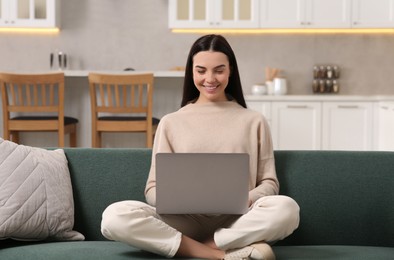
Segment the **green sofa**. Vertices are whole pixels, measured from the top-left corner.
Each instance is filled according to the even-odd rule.
[[[325,151],[275,151],[278,178],[281,184],[281,193],[293,197],[301,206],[301,220],[299,228],[289,237],[276,243],[273,248],[278,259],[394,259],[394,152],[347,152]],[[73,188],[75,208],[75,229],[85,235],[86,240],[77,242],[19,242],[8,240],[0,242],[0,259],[41,259],[68,259],[160,259],[160,257],[117,242],[107,241],[100,233],[101,212],[111,203],[122,200],[144,200],[143,192],[151,160],[151,149],[109,149],[65,148],[66,154],[69,164]]]

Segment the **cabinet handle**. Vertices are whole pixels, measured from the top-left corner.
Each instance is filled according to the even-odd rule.
[[[390,109],[386,106],[381,106],[381,109],[387,110]]]
[[[300,109],[306,109],[309,107],[306,105],[288,105],[287,108]]]
[[[360,107],[356,105],[355,105],[338,105],[338,108],[343,109],[355,109]]]
[[[212,26],[219,26],[222,24],[219,22],[210,22],[209,24]]]

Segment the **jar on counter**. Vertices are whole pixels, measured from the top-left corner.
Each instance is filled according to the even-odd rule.
[[[263,95],[267,94],[267,86],[264,84],[256,84],[252,86],[252,90],[251,90],[253,95]]]

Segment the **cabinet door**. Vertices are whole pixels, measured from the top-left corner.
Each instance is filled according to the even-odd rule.
[[[57,26],[56,19],[56,0],[0,0],[6,5],[6,9],[2,10],[3,13],[6,12],[5,17],[7,17],[4,25],[10,27],[32,27],[51,28]]]
[[[215,15],[213,15],[216,20],[214,25],[217,27],[226,28],[257,28],[259,25],[259,0],[219,0],[217,5],[215,9]]]
[[[298,28],[304,26],[306,18],[306,0],[262,0],[260,4],[260,27],[267,28]]]
[[[381,103],[378,107],[379,124],[378,133],[378,148],[379,150],[388,151],[394,151],[394,103]]]
[[[352,14],[353,18],[352,26],[362,28],[377,28],[394,27],[394,0],[381,0],[377,1],[367,0],[353,0]]]
[[[323,139],[323,149],[330,150],[373,150],[373,146],[372,142],[373,138],[373,104],[370,102],[324,102],[323,107],[323,126],[322,131]]]
[[[272,105],[272,133],[274,145],[274,149],[283,150],[317,150],[321,148],[321,102],[274,102]]]
[[[0,26],[5,27],[11,26],[12,22],[9,17],[10,15],[10,1],[8,0],[0,0]]]
[[[259,15],[258,0],[180,0],[169,0],[169,27],[172,28],[257,28],[259,24]]]
[[[213,18],[209,15],[213,12],[212,9],[214,5],[212,1],[204,0],[169,0],[169,28],[208,28]]]
[[[307,3],[307,12],[306,23],[307,27],[312,28],[347,28],[351,26],[350,16],[351,12],[351,4],[350,0],[332,0],[328,1],[316,0],[308,0]]]

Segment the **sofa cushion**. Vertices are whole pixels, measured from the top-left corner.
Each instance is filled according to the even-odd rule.
[[[20,259],[39,260],[46,259],[67,260],[71,259],[76,260],[93,260],[108,259],[112,260],[131,259],[165,259],[167,258],[150,253],[138,249],[119,242],[105,241],[83,241],[81,242],[67,242],[45,243],[25,243],[17,242],[12,246],[8,245],[0,250],[0,259]],[[347,259],[368,260],[372,259],[377,260],[384,260],[391,259],[394,254],[394,248],[384,247],[343,246],[274,246],[273,249],[276,255],[276,259],[298,260],[307,259],[323,259],[328,260],[333,259]]]
[[[273,249],[275,253],[277,259],[289,259],[287,260],[296,259],[323,259],[327,260],[332,259],[343,259],[372,260],[370,259],[379,260],[384,260],[393,259],[394,253],[394,248],[388,247],[379,247],[357,246],[274,246]]]
[[[45,243],[16,243],[14,247],[9,246],[0,250],[0,259],[20,259],[39,260],[46,259],[67,260],[71,259],[76,260],[88,260],[90,259],[95,260],[106,259],[110,260],[123,259],[127,260],[134,259],[165,259],[165,258],[127,245],[119,242],[105,241],[81,241],[79,242],[67,242]]]
[[[63,150],[59,149],[53,151],[32,147],[20,145],[0,138],[0,239],[12,238],[18,240],[83,240],[84,236],[78,232],[72,230],[74,223],[74,209],[71,182],[66,158]]]

